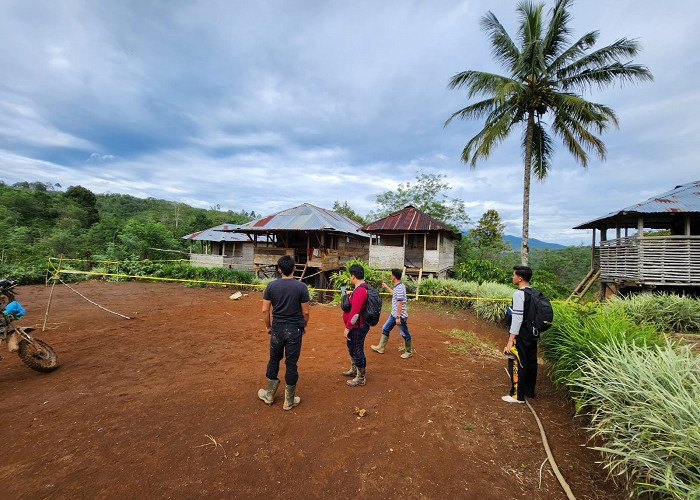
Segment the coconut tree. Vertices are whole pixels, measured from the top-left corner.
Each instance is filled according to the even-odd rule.
[[[521,145],[524,159],[523,207],[521,261],[526,266],[529,259],[529,221],[530,183],[532,173],[539,180],[544,180],[549,172],[554,151],[554,136],[558,137],[583,168],[587,168],[590,151],[604,161],[607,148],[598,136],[611,125],[618,126],[618,120],[612,108],[584,99],[583,94],[593,88],[602,88],[617,82],[653,81],[652,73],[644,66],[622,61],[638,54],[640,48],[636,40],[623,38],[603,48],[592,50],[599,36],[598,31],[592,31],[575,40],[569,27],[571,0],[558,0],[546,20],[543,14],[544,5],[522,0],[517,7],[519,25],[516,38],[512,39],[492,11],[481,19],[481,27],[488,35],[495,60],[503,65],[507,75],[470,70],[453,75],[448,88],[466,89],[468,99],[475,97],[482,98],[453,113],[445,122],[445,127],[456,117],[462,119],[485,118],[484,126],[466,145],[461,155],[462,161],[475,168],[479,160],[488,158],[492,151],[517,128],[522,131]]]

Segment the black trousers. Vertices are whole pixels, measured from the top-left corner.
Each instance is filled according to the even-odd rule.
[[[527,397],[531,398],[535,398],[535,388],[538,368],[537,363],[537,340],[522,338],[522,335],[516,338],[514,342],[514,347],[516,359],[508,361],[508,371],[511,377],[512,387],[511,385],[510,395],[522,401]]]
[[[296,385],[298,378],[297,362],[300,356],[302,344],[303,327],[297,325],[285,323],[272,324],[270,335],[270,355],[265,376],[269,379],[276,380],[278,376],[280,361],[285,358],[285,381],[286,385]]]

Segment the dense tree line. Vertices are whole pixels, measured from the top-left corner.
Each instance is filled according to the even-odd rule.
[[[190,246],[182,236],[224,223],[241,224],[254,219],[257,214],[243,210],[238,212],[196,208],[180,203],[152,198],[143,199],[121,194],[95,194],[82,186],[72,186],[62,192],[60,184],[22,182],[9,186],[0,181],[0,276],[22,278],[23,282],[42,282],[46,277],[47,262],[50,257],[91,261],[123,261],[168,260],[186,257]],[[489,210],[482,215],[475,227],[464,232],[455,252],[455,277],[469,281],[509,283],[513,265],[520,263],[520,255],[503,242],[504,226],[497,211]],[[444,201],[449,186],[441,176],[419,175],[415,184],[406,183],[404,189],[388,191],[377,196],[378,213],[390,213],[408,203],[416,206],[435,218],[448,217],[457,231],[457,223],[466,224],[469,220],[461,200],[452,200],[448,213],[441,203],[430,203],[431,199]],[[590,248],[567,247],[560,250],[533,250],[530,263],[535,271],[535,284],[553,297],[565,297],[589,270]],[[363,223],[371,222],[373,213],[362,218],[345,202],[336,201],[333,208]],[[421,198],[411,197],[413,192],[419,193]]]
[[[188,244],[182,237],[190,233],[225,223],[239,224],[253,220],[255,213],[200,209],[180,203],[152,198],[143,199],[121,194],[96,194],[80,186],[72,186],[61,192],[59,184],[31,183],[24,182],[9,186],[0,182],[0,262],[4,274],[25,275],[31,268],[43,275],[48,257],[101,260],[148,259],[171,259],[187,252]]]

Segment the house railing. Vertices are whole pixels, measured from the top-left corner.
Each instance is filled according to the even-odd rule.
[[[599,248],[599,261],[601,272],[600,279],[605,282],[620,281],[628,281],[651,285],[683,285],[700,286],[700,235],[696,236],[676,236],[630,237],[601,241]]]
[[[303,253],[299,254],[297,250],[293,248],[277,247],[256,247],[254,250],[254,264],[259,267],[276,265],[279,258],[284,255],[289,255],[295,258],[296,265],[304,265],[321,269],[338,269],[340,265],[339,262],[339,254],[338,250],[313,250],[308,254]]]
[[[253,261],[256,266],[272,266],[276,265],[279,258],[284,255],[289,255],[294,257],[295,253],[294,248],[274,247],[254,247]]]
[[[248,271],[252,271],[253,267],[251,263],[247,263],[242,261],[241,257],[234,257],[218,255],[207,254],[191,253],[189,256],[190,265],[198,267],[220,267],[236,269]]]

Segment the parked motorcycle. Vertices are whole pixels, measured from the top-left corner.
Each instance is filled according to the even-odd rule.
[[[15,299],[14,288],[18,285],[14,280],[0,279],[0,343],[5,342],[10,352],[16,352],[21,360],[28,366],[37,371],[47,373],[59,368],[57,354],[47,343],[30,335],[35,328],[17,326],[13,323],[24,315],[24,309]]]

